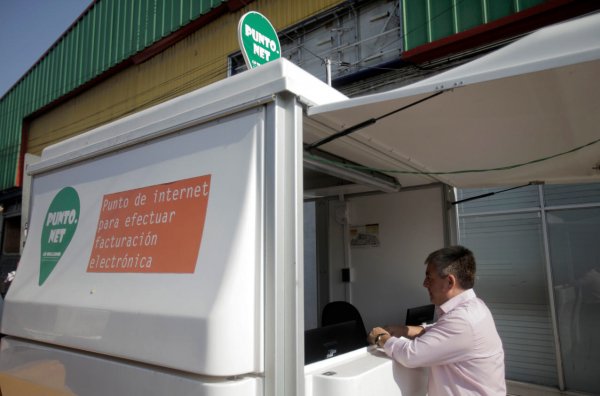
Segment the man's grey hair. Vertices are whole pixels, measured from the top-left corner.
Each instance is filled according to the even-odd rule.
[[[466,290],[473,288],[475,279],[476,265],[473,253],[468,249],[459,245],[442,248],[433,252],[425,259],[425,264],[432,264],[440,277],[445,278],[451,274],[455,276],[461,288]]]

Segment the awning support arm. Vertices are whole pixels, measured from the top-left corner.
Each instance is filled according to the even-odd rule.
[[[306,150],[310,150],[332,141],[350,134],[356,131],[364,128],[373,124],[382,119],[414,106],[446,92],[447,91],[443,90],[435,93],[412,103],[390,112],[374,118],[371,118],[367,120],[324,138],[310,144],[305,147]]]
[[[450,203],[453,205],[455,205],[470,201],[479,199],[483,198],[497,194],[525,187],[532,185],[537,185],[544,184],[543,182],[539,181],[533,181],[523,185],[522,185],[505,189],[499,191],[491,192],[471,197],[456,201]]]

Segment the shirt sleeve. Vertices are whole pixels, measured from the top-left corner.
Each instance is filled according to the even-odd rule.
[[[448,315],[439,319],[433,326],[429,326],[424,334],[412,340],[402,337],[398,338],[394,337],[389,338],[384,347],[386,354],[401,364],[409,368],[422,367],[452,363],[465,359],[474,341],[472,327],[465,319],[458,316]]]

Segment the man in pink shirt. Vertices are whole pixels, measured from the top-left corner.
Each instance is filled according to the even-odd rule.
[[[428,289],[431,302],[437,306],[439,319],[433,325],[421,326],[408,326],[376,327],[369,334],[369,342],[385,349],[386,354],[406,367],[430,367],[428,390],[428,396],[457,395],[506,395],[503,346],[495,326],[491,313],[483,301],[477,298],[473,289],[475,274],[475,260],[471,251],[461,246],[452,246],[432,252],[425,261],[427,268],[423,286]]]

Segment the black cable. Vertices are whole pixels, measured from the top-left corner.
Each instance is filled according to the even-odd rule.
[[[313,155],[312,158],[324,162],[347,168],[379,172],[384,173],[423,175],[435,176],[438,175],[452,175],[459,174],[478,173],[509,170],[533,164],[547,161],[555,158],[573,153],[593,145],[600,143],[600,138],[571,149],[555,154],[519,163],[491,168],[477,169],[467,169],[448,171],[406,171],[394,169],[388,169],[376,168],[359,165],[348,164],[330,160]],[[531,182],[538,185],[541,182]],[[596,169],[597,167],[592,168]]]

